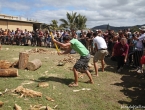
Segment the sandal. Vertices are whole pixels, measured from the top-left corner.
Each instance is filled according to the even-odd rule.
[[[77,84],[73,82],[74,83],[72,83],[67,86],[72,87],[77,87],[79,85]]]

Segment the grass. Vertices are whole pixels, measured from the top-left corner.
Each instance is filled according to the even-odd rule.
[[[1,110],[13,110],[14,104],[18,104],[24,110],[28,110],[32,106],[41,104],[44,106],[48,105],[56,110],[120,110],[122,105],[126,106],[133,105],[140,105],[145,106],[145,91],[144,93],[145,82],[144,78],[140,77],[140,75],[136,74],[132,68],[127,65],[121,74],[115,73],[116,62],[112,62],[109,58],[105,58],[106,64],[105,72],[99,71],[99,77],[93,77],[95,84],[89,84],[83,83],[89,79],[84,75],[83,79],[79,78],[79,87],[68,87],[68,84],[72,82],[74,78],[73,72],[69,69],[73,67],[73,63],[67,63],[63,66],[57,66],[59,60],[61,60],[67,57],[67,55],[58,56],[56,53],[52,53],[56,49],[50,48],[41,47],[41,48],[46,49],[50,52],[46,53],[31,53],[29,56],[29,60],[32,60],[36,58],[40,59],[42,62],[42,66],[35,71],[19,70],[19,77],[0,77],[0,92],[5,93],[2,95],[0,95],[0,101],[4,102],[4,105],[0,109]],[[22,52],[26,50],[35,49],[37,47],[26,46],[18,46],[2,45],[2,50],[0,50],[0,60],[6,60],[10,62],[14,62],[15,60],[19,58],[19,52]],[[23,87],[43,93],[42,97],[20,97],[20,95],[12,92],[16,87],[21,86],[19,85],[23,85]],[[39,82],[45,82],[49,83],[49,87],[42,88],[37,86]],[[50,97],[55,100],[53,102],[46,100],[46,96]],[[71,55],[77,59],[78,59],[80,55],[76,54]],[[81,90],[83,88],[89,88],[92,90]],[[73,90],[80,90],[77,92],[73,92]],[[92,57],[90,62],[92,64]],[[92,67],[93,71],[95,69]],[[94,72],[91,73],[94,74]],[[7,92],[4,91],[7,90]]]

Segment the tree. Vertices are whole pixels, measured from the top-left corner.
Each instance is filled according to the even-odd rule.
[[[76,12],[75,13],[71,12],[73,13],[68,13],[67,11],[66,17],[67,15],[67,19],[68,20],[62,19],[59,20],[63,23],[59,26],[61,26],[65,28],[69,28],[70,30],[83,29],[87,26],[85,24],[87,20],[85,16],[81,16],[80,13],[78,16]]]
[[[132,32],[139,31],[139,30],[138,26],[134,26],[130,28],[132,29],[131,30]]]
[[[86,28],[86,24],[87,18],[85,16],[81,16],[80,13],[76,18],[76,23],[77,29],[81,30],[85,28]]]
[[[66,16],[67,14],[67,20],[63,19],[61,19],[59,20],[63,23],[59,26],[61,26],[65,28],[69,28],[71,30],[76,28],[76,21],[77,13],[75,12],[76,13],[71,12],[73,13],[69,13],[67,12]]]
[[[52,20],[51,22],[53,23],[50,23],[50,27],[52,30],[56,30],[59,29],[58,23],[57,20]]]
[[[41,29],[48,29],[50,25],[44,23],[42,24],[41,25]]]

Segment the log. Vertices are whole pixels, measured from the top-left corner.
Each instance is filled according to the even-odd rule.
[[[26,52],[20,52],[19,57],[19,63],[18,68],[21,69],[25,69],[27,66],[28,61],[29,57],[28,53]]]
[[[39,68],[40,66],[41,68],[42,63],[40,59],[35,59],[33,60],[28,62],[27,67],[28,70],[32,70],[33,71]]]
[[[0,76],[3,77],[17,77],[18,75],[18,69],[12,68],[8,68],[10,69],[0,69]]]
[[[0,60],[0,69],[7,69],[11,67],[9,66],[13,65],[9,62],[5,60]]]

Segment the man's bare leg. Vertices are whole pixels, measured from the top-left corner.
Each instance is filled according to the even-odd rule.
[[[98,66],[97,62],[94,62],[95,74],[95,76],[99,76],[98,73]]]
[[[104,71],[105,63],[104,58],[102,61],[101,59],[102,71],[103,73]]]
[[[74,76],[75,81],[72,83],[68,85],[71,87],[79,86],[78,85],[78,73],[75,68],[73,68]]]
[[[90,80],[86,82],[91,83],[93,84],[94,82],[92,78],[91,73],[87,70],[85,71],[89,79]]]

